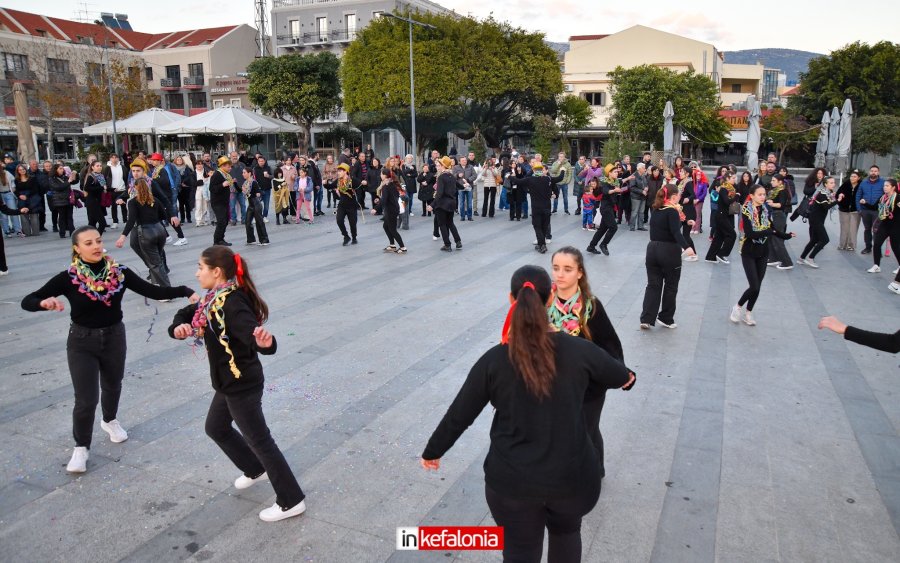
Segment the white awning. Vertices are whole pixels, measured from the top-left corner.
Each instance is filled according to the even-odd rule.
[[[732,143],[747,144],[747,130],[733,130],[728,133],[728,142]]]

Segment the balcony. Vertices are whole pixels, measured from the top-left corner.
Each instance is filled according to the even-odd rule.
[[[303,34],[303,40],[304,44],[315,46],[321,46],[330,42],[331,41],[329,32],[312,32]]]
[[[33,71],[25,70],[5,70],[5,76],[6,80],[13,81],[31,82],[35,80],[36,76]]]
[[[203,87],[205,82],[204,77],[200,76],[193,76],[184,78],[183,83],[184,88],[189,89],[198,89]]]
[[[332,40],[336,42],[349,42],[355,40],[357,36],[357,31],[342,30],[344,31],[332,31],[330,35]]]
[[[71,73],[48,72],[48,79],[49,83],[54,84],[75,84],[76,80],[75,75]]]
[[[181,78],[160,78],[160,89],[168,91],[173,91],[181,89]]]
[[[276,35],[276,44],[279,46],[283,46],[287,47],[292,46],[303,46],[303,40],[301,36],[293,35],[287,34],[289,35]]]

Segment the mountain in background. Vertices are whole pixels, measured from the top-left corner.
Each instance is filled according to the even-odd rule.
[[[728,52],[724,52],[725,62],[732,64],[754,64],[759,62],[770,68],[777,68],[787,75],[787,85],[795,85],[799,80],[799,74],[807,70],[809,61],[814,57],[824,56],[818,53],[797,50],[768,48],[769,49],[752,49]]]
[[[545,41],[546,44],[556,51],[560,59],[570,48],[570,44],[567,42],[555,42]]]

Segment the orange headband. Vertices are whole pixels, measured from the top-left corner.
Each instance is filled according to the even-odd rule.
[[[508,335],[512,316],[517,304],[517,300],[512,303],[512,304],[509,310],[502,329],[501,340],[501,344],[508,344]],[[526,280],[523,284],[521,289],[528,288],[536,291],[535,287],[532,282]]]
[[[238,286],[243,286],[243,279],[244,273],[243,264],[240,255],[237,253],[235,253],[234,258],[236,266],[236,278]]]

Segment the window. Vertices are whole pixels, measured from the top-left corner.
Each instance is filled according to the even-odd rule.
[[[289,20],[289,25],[290,37],[293,39],[297,39],[301,37],[300,30],[300,20]]]
[[[152,67],[148,66],[146,67],[145,68],[145,77],[147,81],[152,81],[153,79],[153,71]]]
[[[734,93],[741,93],[741,85],[740,83],[736,83],[731,85],[731,92]]]
[[[374,11],[372,17],[373,20],[376,20],[382,17],[383,11]]]
[[[3,53],[5,69],[6,71],[19,72],[27,71],[28,69],[27,56],[19,54],[9,53]]]
[[[94,83],[101,82],[104,78],[104,74],[105,70],[103,64],[94,63],[86,63],[87,75],[90,83]]]
[[[213,109],[218,109],[224,107],[224,100],[220,99],[216,99],[212,101],[213,105]]]
[[[166,72],[166,78],[176,80],[180,80],[181,76],[180,71],[180,65],[165,66]]]
[[[327,17],[316,17],[316,29],[319,42],[327,40],[328,36],[328,22]]]
[[[242,103],[240,98],[233,98],[229,100],[229,105],[236,108],[240,108],[242,107]]]
[[[47,58],[47,67],[48,73],[53,74],[67,74],[70,72],[69,61],[63,59]]]
[[[142,76],[141,68],[136,66],[128,67],[128,78],[131,83],[139,84]]]
[[[345,15],[345,29],[347,33],[347,37],[350,39],[354,39],[356,34],[357,26],[357,19],[355,13],[349,13]]]
[[[171,109],[184,110],[184,96],[180,93],[169,93],[165,95],[167,108]]]
[[[203,68],[203,63],[192,63],[188,65],[188,75],[191,77],[204,77]]]
[[[192,92],[188,94],[189,109],[207,108],[207,97],[205,92]]]
[[[605,106],[606,92],[584,92],[583,95],[584,99],[589,102],[590,106]]]

